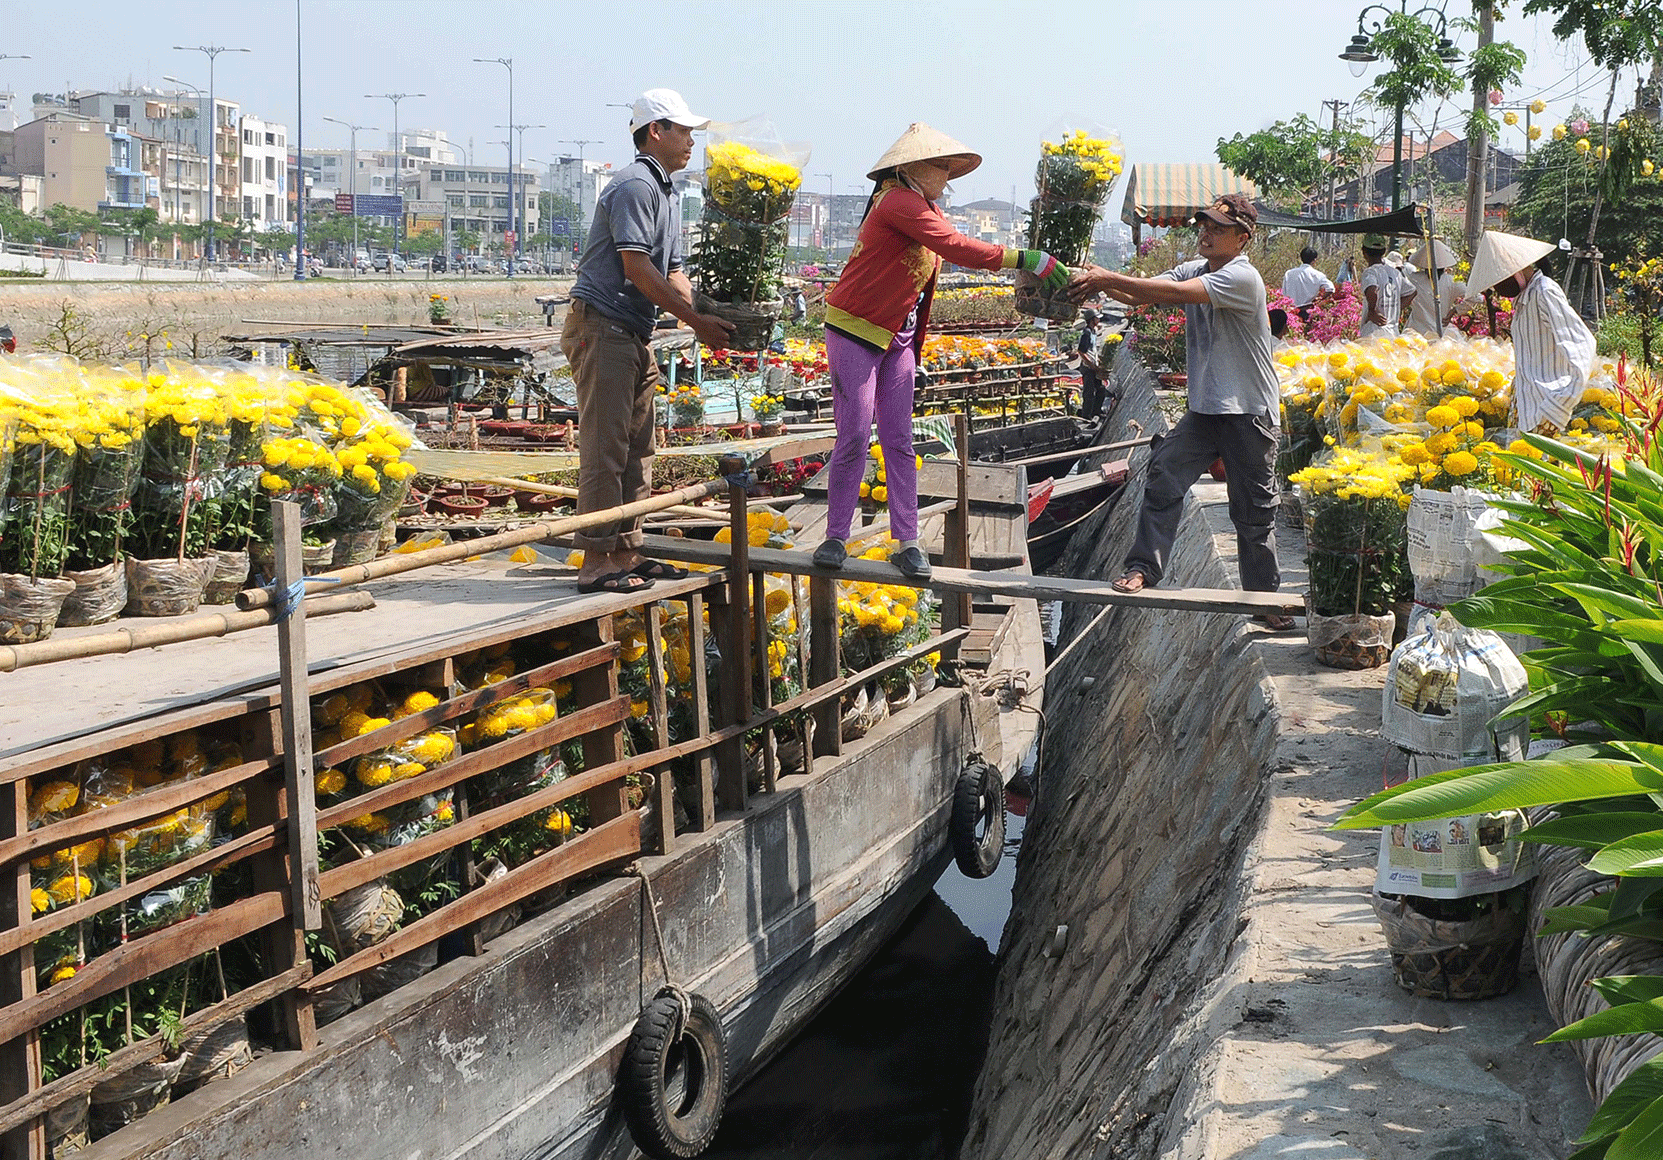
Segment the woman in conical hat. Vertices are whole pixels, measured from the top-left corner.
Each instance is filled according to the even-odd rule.
[[[969,174],[982,158],[954,139],[922,123],[913,123],[874,165],[868,176],[875,183],[859,232],[838,284],[827,297],[826,346],[832,381],[837,442],[829,464],[827,538],[814,553],[817,565],[841,567],[865,468],[869,434],[875,416],[884,453],[891,535],[903,545],[892,560],[907,578],[928,579],[931,565],[918,542],[916,463],[912,437],[914,378],[941,259],[983,270],[1022,268],[1060,286],[1069,277],[1066,269],[1042,251],[1012,249],[965,237],[950,225],[937,204],[949,180]]]
[[[1515,298],[1511,330],[1516,360],[1512,392],[1513,424],[1520,429],[1553,436],[1567,427],[1597,358],[1596,340],[1559,285],[1538,268],[1541,259],[1558,249],[1554,244],[1488,230],[1481,237],[1467,286],[1472,294],[1493,288],[1497,294]]]

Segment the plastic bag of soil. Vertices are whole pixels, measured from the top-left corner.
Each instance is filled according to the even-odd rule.
[[[352,976],[313,992],[313,1011],[317,1024],[321,1026],[340,1018],[362,1003],[361,980],[356,976]]]
[[[336,569],[369,562],[375,558],[379,551],[382,528],[378,525],[363,530],[349,531],[337,531],[331,561],[331,568]]]
[[[220,605],[232,603],[248,581],[250,569],[250,556],[248,550],[217,549],[209,553],[214,563],[205,588],[203,604]]]
[[[100,624],[120,616],[128,600],[127,576],[124,561],[119,560],[103,567],[82,571],[66,571],[62,578],[74,584],[74,590],[65,597],[57,622],[60,627],[78,627]]]
[[[152,1062],[139,1065],[94,1087],[90,1095],[90,1122],[92,1139],[98,1140],[127,1126],[169,1101],[172,1079],[178,1070],[179,1060],[167,1062]]]
[[[1396,618],[1391,610],[1379,615],[1367,614],[1324,616],[1315,613],[1307,596],[1306,609],[1308,640],[1319,662],[1329,667],[1356,670],[1379,667],[1389,661]]]
[[[438,956],[438,946],[435,942],[363,971],[361,988],[365,1002],[373,1001],[417,979],[436,968]]]
[[[212,555],[179,559],[127,559],[126,564],[129,596],[126,610],[132,615],[153,617],[183,615],[194,612],[199,607],[216,563]]]
[[[0,574],[0,644],[25,644],[49,638],[58,619],[64,600],[76,589],[73,581],[51,578],[32,579],[27,574]]]
[[[331,944],[339,955],[346,956],[378,944],[400,928],[404,911],[403,898],[384,880],[376,880],[356,887],[328,901],[325,908]]]
[[[90,1145],[90,1095],[82,1093],[47,1111],[45,1124],[48,1154],[52,1158],[70,1156]]]
[[[174,1096],[183,1095],[209,1082],[233,1076],[252,1062],[252,1052],[245,1015],[199,1032],[183,1040],[179,1048],[179,1072],[174,1084]]]

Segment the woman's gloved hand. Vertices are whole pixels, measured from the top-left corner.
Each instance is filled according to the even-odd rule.
[[[1065,284],[1070,276],[1069,269],[1043,250],[1021,250],[1018,263],[1020,269],[1037,276],[1048,290],[1055,291]]]

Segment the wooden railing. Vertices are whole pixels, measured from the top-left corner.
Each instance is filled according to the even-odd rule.
[[[0,1151],[7,1157],[45,1157],[46,1112],[168,1052],[169,1039],[133,1033],[110,1054],[43,1082],[42,1034],[96,1002],[124,994],[130,1020],[132,989],[246,939],[257,943],[260,974],[198,1010],[182,1012],[181,1034],[209,1030],[270,1003],[281,1048],[305,1051],[317,1046],[315,1005],[332,987],[459,932],[471,954],[484,950],[481,923],[515,904],[646,853],[671,854],[677,846],[675,769],[692,772],[683,835],[703,833],[750,802],[747,749],[760,731],[761,793],[775,793],[781,777],[775,734],[791,729],[801,741],[805,773],[815,756],[840,754],[842,702],[854,689],[940,649],[950,654],[967,635],[968,612],[955,597],[944,610],[944,631],[856,673],[843,673],[836,580],[790,577],[801,692],[772,704],[764,569],[751,561],[744,479],[727,484],[732,537],[724,569],[659,584],[632,608],[645,623],[650,744],[632,753],[625,732],[636,712],[619,685],[622,646],[612,631],[619,602],[558,604],[521,624],[482,631],[465,641],[415,642],[398,656],[308,675],[304,617],[263,608],[280,622],[281,679],[269,693],[166,715],[20,758],[0,770],[0,867],[14,887],[0,894]],[[438,858],[459,869],[464,892],[403,924],[381,941],[316,962],[307,949],[328,931],[328,904],[344,894]],[[551,690],[568,681],[551,719],[348,797],[318,792],[319,778],[471,720],[532,690]],[[104,806],[30,824],[30,801],[49,782],[83,785],[86,762],[128,760],[137,768],[142,747],[180,746],[186,734],[235,754],[219,770],[159,783]],[[313,751],[315,699],[372,681],[389,691],[427,690],[435,703],[360,735],[336,738]],[[576,802],[587,815],[587,827],[489,878],[475,866],[470,843]],[[163,865],[129,873],[126,852],[148,828],[213,816],[241,793],[247,814],[215,843]],[[160,929],[130,930],[135,902],[164,887],[209,876],[245,885]],[[434,798],[451,803],[452,819],[407,841],[377,849],[351,840],[353,823]],[[668,601],[685,605],[689,678],[683,691],[694,735],[673,740],[664,639],[654,607]],[[477,779],[518,762],[565,751],[582,769],[505,801],[473,802]],[[466,689],[457,683],[459,655],[510,642],[529,663],[504,679]],[[300,581],[298,519],[279,505],[278,593]],[[36,949],[69,931],[76,934],[73,972],[38,986]],[[96,840],[122,847],[112,877],[106,856],[96,892],[81,898],[82,859]],[[36,860],[69,877],[69,895],[37,908]],[[948,552],[955,563],[968,558],[966,509],[961,501],[950,514]],[[706,611],[723,666],[717,691],[706,665]],[[320,834],[337,853],[331,864],[320,862]],[[551,521],[545,534],[567,530],[571,521]]]

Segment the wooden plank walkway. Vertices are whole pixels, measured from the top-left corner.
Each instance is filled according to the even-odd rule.
[[[1303,595],[1295,593],[1272,593],[1200,588],[1149,589],[1136,593],[1121,593],[1108,581],[935,567],[930,583],[910,586],[983,597],[1002,596],[1046,601],[1050,600],[1228,614],[1304,614]],[[749,553],[750,566],[774,573],[815,576],[883,584],[909,584],[894,567],[884,563],[850,558],[839,571],[815,567],[810,552],[752,548]],[[643,552],[650,557],[724,566],[728,561],[728,545],[647,535]]]

